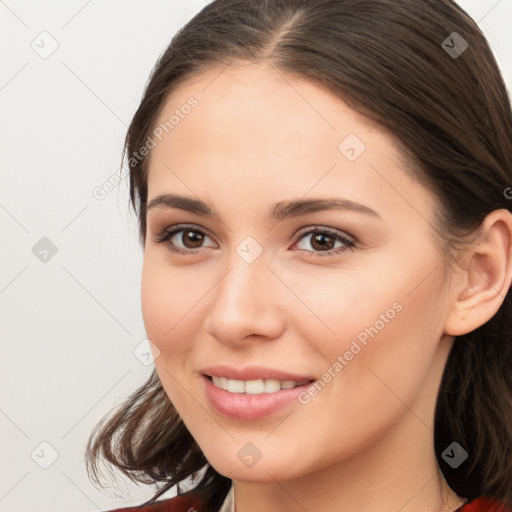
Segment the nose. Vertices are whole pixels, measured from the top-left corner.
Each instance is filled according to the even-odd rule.
[[[255,262],[248,263],[235,254],[230,260],[230,267],[228,271],[212,291],[211,306],[206,322],[206,332],[225,345],[237,346],[250,340],[255,340],[254,335],[266,340],[279,338],[285,329],[285,313],[283,309],[286,299],[282,295],[284,287],[267,266],[265,258],[261,255]]]

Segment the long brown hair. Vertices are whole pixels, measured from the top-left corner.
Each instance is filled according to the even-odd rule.
[[[129,159],[131,204],[139,213],[141,242],[146,241],[147,159],[136,152],[143,147],[169,94],[191,77],[235,61],[268,62],[278,70],[317,81],[385,128],[415,164],[415,174],[435,193],[442,208],[436,225],[450,248],[460,236],[474,232],[492,210],[511,207],[509,188],[512,184],[512,112],[503,79],[487,41],[474,21],[452,0],[215,0],[205,7],[176,34],[156,64],[127,133],[123,155]],[[435,409],[434,444],[439,466],[452,490],[468,501],[486,495],[512,507],[512,298],[509,290],[498,313],[489,322],[469,334],[456,338],[444,371]],[[215,471],[204,456],[173,407],[155,373],[109,417],[103,418],[91,435],[86,452],[87,469],[96,483],[99,459],[103,458],[134,481],[161,485],[149,504],[175,485],[188,479],[212,510],[219,508],[232,481]],[[470,454],[467,462],[453,470],[440,455],[454,440]]]

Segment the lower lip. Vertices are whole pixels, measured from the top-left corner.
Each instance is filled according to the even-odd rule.
[[[216,386],[212,383],[210,379],[203,375],[202,377],[205,384],[205,391],[208,398],[215,409],[220,413],[229,417],[241,420],[256,420],[270,415],[290,404],[294,402],[298,402],[298,396],[314,383],[311,383],[291,389],[277,391],[272,393],[252,394],[232,393]]]

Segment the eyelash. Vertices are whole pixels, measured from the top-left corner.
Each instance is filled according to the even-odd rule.
[[[295,249],[302,253],[313,254],[320,257],[331,256],[339,254],[346,251],[347,249],[354,250],[356,245],[353,239],[343,236],[338,231],[322,226],[314,226],[301,231],[296,235],[300,238],[294,243],[297,243],[309,235],[316,233],[325,234],[343,243],[343,246],[335,249],[331,249],[327,251],[318,251],[302,249]],[[209,236],[207,233],[193,225],[184,225],[182,224],[166,228],[154,237],[154,243],[165,244],[170,251],[184,255],[196,254],[206,248],[188,249],[184,250],[173,245],[170,242],[174,235],[182,231],[192,231],[197,232],[203,235]]]

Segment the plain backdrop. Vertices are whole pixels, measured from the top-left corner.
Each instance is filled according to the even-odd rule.
[[[87,478],[84,461],[85,442],[98,420],[146,380],[154,368],[148,357],[139,299],[142,256],[135,217],[129,210],[126,178],[117,186],[122,145],[127,126],[138,105],[151,68],[178,29],[206,5],[206,0],[90,0],[42,1],[0,0],[0,163],[1,167],[0,200],[1,249],[0,260],[1,355],[0,360],[0,512],[91,512],[140,503],[152,495],[152,489],[119,478],[118,487],[98,491]],[[487,37],[496,56],[510,92],[512,83],[512,0],[465,0],[458,2],[475,19]]]

